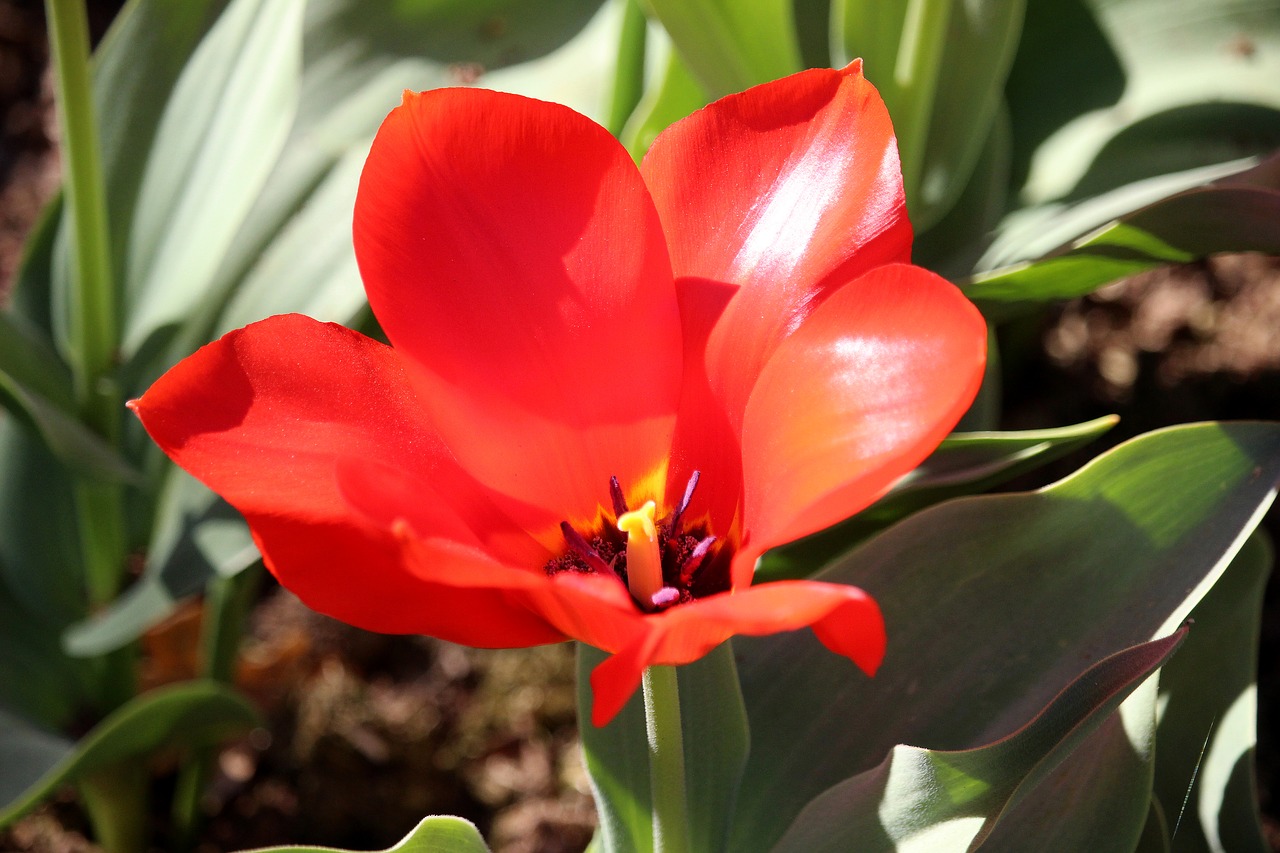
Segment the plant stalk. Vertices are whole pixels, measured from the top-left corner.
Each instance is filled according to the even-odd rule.
[[[69,263],[71,291],[68,307],[75,395],[81,420],[114,445],[119,442],[121,401],[112,380],[118,332],[105,195],[90,82],[88,21],[82,0],[45,0],[55,78],[64,172],[64,191],[71,248]],[[74,489],[90,604],[103,605],[115,597],[122,580],[126,547],[121,488],[115,484],[83,480]]]
[[[690,849],[683,739],[677,673],[674,667],[654,666],[646,669],[643,675],[643,694],[650,763],[653,834],[654,853],[687,853]]]

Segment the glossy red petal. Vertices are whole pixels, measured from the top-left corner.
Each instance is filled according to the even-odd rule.
[[[224,336],[174,367],[132,406],[155,441],[181,466],[206,483],[246,516],[269,568],[313,608],[371,630],[421,633],[484,646],[532,645],[564,637],[501,589],[467,589],[439,584],[414,572],[403,559],[392,521],[355,508],[341,488],[338,470],[346,464],[412,472],[426,484],[429,471],[457,489],[452,495],[417,494],[428,506],[404,508],[421,527],[430,521],[429,533],[479,545],[512,526],[477,497],[479,488],[449,466],[449,459],[423,419],[418,399],[395,351],[340,326],[289,315],[274,317]],[[450,567],[463,575],[474,562],[454,555]]]
[[[767,635],[811,626],[828,649],[848,657],[867,674],[874,674],[883,658],[886,642],[882,615],[874,600],[857,587],[809,581],[784,581],[713,596],[673,608],[646,621],[646,633],[595,668],[590,677],[594,696],[592,719],[596,726],[608,724],[639,686],[644,668],[654,665],[678,665],[693,662],[734,635]]]
[[[638,171],[623,148],[602,128],[563,106],[482,90],[440,90],[413,95],[389,115],[376,137],[362,177],[356,203],[354,231],[356,254],[372,308],[395,347],[422,367],[423,397],[437,429],[461,464],[480,481],[513,500],[508,510],[550,545],[560,519],[584,520],[608,500],[608,478],[616,474],[626,487],[652,473],[668,453],[681,371],[680,328],[669,261],[657,214]]]
[[[922,268],[892,264],[873,271],[838,290],[781,344],[761,374],[747,407],[743,433],[746,541],[735,562],[735,580],[749,568],[762,551],[816,531],[863,509],[922,461],[952,428],[973,400],[982,379],[986,349],[986,325],[975,307],[951,284]]]
[[[641,165],[667,233],[675,274],[738,285],[740,290],[712,335],[707,356],[712,385],[726,406],[731,421],[737,428],[755,377],[779,341],[802,321],[834,288],[880,264],[909,260],[911,228],[907,218],[895,138],[884,104],[855,63],[842,70],[809,70],[723,99],[669,128],[657,140]]]

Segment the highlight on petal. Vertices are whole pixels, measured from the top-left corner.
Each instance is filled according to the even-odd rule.
[[[644,668],[654,665],[678,665],[693,662],[734,635],[767,635],[811,626],[827,648],[850,659],[869,676],[874,674],[883,659],[886,641],[882,614],[873,599],[857,587],[810,581],[782,581],[713,596],[673,608],[646,620],[644,634],[596,667],[591,676],[594,699],[591,719],[596,726],[606,725],[623,707],[640,684]]]
[[[951,284],[922,268],[892,264],[872,271],[838,290],[780,345],[762,372],[747,406],[743,431],[746,543],[735,561],[735,581],[764,550],[822,529],[866,507],[926,457],[954,426],[974,398],[982,380],[986,349],[986,325],[976,308]]]
[[[481,482],[514,500],[511,510],[528,529],[552,531],[566,514],[587,514],[608,503],[607,478],[616,474],[625,484],[649,476],[668,452],[681,374],[680,326],[666,244],[651,198],[627,152],[603,128],[563,106],[497,92],[446,89],[407,95],[379,129],[362,177],[355,207],[354,245],[371,306],[397,351],[416,364],[433,424],[460,463]]]
[[[668,236],[674,274],[738,285],[740,290],[713,333],[707,353],[709,377],[735,428],[740,426],[743,409],[756,375],[780,340],[792,330],[836,287],[881,264],[908,261],[912,234],[906,211],[895,138],[885,106],[856,61],[843,70],[813,69],[724,98],[660,134],[641,166]]]

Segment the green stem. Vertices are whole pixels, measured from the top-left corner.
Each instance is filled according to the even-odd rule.
[[[147,849],[147,800],[149,777],[144,764],[133,762],[122,762],[104,767],[80,779],[78,787],[98,843],[108,853],[131,853]]]
[[[616,138],[620,136],[628,120],[642,97],[644,86],[647,19],[637,0],[619,0],[623,6],[623,15],[618,45],[616,64],[606,127]]]
[[[897,95],[891,100],[900,107],[894,118],[909,211],[913,209],[920,187],[929,131],[953,0],[909,0],[893,74],[893,82]]]
[[[70,328],[79,359],[76,381],[83,407],[96,395],[97,381],[108,374],[113,364],[117,332],[107,214],[89,72],[89,37],[86,13],[82,0],[45,0],[56,79],[59,123],[65,172],[64,190],[70,217],[73,252],[73,297],[70,307]]]
[[[684,753],[677,673],[675,667],[655,666],[646,669],[643,676],[643,695],[649,747],[654,853],[687,853],[690,848],[685,778]]]
[[[82,420],[111,443],[119,441],[121,400],[111,380],[118,334],[105,196],[90,81],[88,24],[83,0],[45,0],[54,69],[65,176],[64,193],[71,239],[70,267],[72,292],[68,308],[76,398]],[[89,600],[100,606],[115,597],[122,579],[126,547],[121,488],[115,485],[86,481],[77,485],[76,499]]]

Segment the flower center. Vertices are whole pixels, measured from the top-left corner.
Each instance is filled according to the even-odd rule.
[[[617,479],[612,477],[610,487],[614,513],[612,522],[602,517],[594,529],[581,533],[566,521],[560,524],[568,548],[564,554],[549,561],[544,568],[548,574],[570,571],[617,576],[627,587],[641,610],[651,612],[728,589],[730,548],[716,547],[719,540],[710,534],[706,522],[686,523],[683,517],[701,475],[695,471],[677,508],[665,518],[658,518],[656,504],[652,499],[633,511],[628,508]]]

